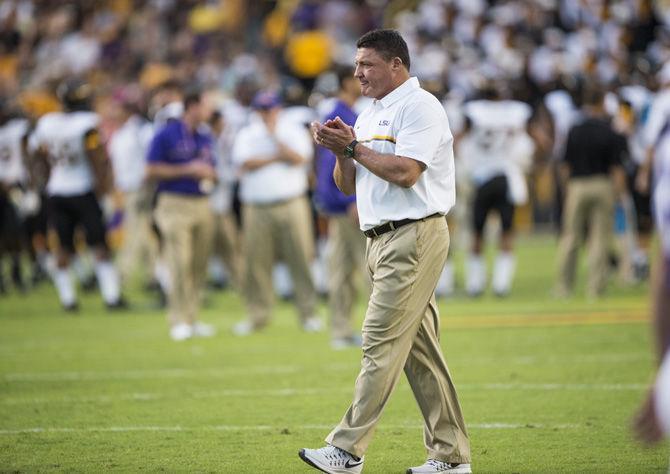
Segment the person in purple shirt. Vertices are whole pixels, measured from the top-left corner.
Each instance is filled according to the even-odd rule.
[[[204,125],[212,111],[199,93],[187,94],[183,101],[184,110],[181,119],[170,119],[165,126],[157,132],[150,145],[147,158],[147,179],[155,183],[158,195],[154,218],[163,238],[163,257],[167,264],[171,280],[168,295],[168,318],[170,325],[170,336],[175,340],[182,340],[197,336],[204,337],[213,335],[214,331],[212,327],[198,321],[197,316],[200,303],[200,294],[206,274],[206,267],[213,230],[213,217],[211,213],[208,196],[216,180],[213,138]]]
[[[360,347],[362,337],[352,329],[352,309],[356,294],[354,274],[364,266],[365,239],[359,228],[355,196],[346,196],[336,186],[333,175],[336,159],[332,151],[318,146],[316,165],[317,180],[314,199],[317,210],[328,219],[328,273],[329,303],[331,315],[331,344],[334,349],[342,349],[348,347]],[[324,118],[324,122],[339,116],[345,123],[354,126],[357,116],[352,107],[360,96],[360,88],[353,74],[353,67],[342,67],[336,71],[338,82],[338,93],[331,110]]]

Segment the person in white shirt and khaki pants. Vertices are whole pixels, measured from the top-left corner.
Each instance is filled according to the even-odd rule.
[[[299,456],[309,465],[328,473],[361,473],[364,456],[384,407],[404,370],[424,418],[424,440],[429,458],[423,465],[407,469],[412,473],[470,473],[470,449],[468,436],[455,389],[439,344],[439,316],[434,292],[448,253],[449,233],[445,216],[455,202],[453,142],[445,111],[438,100],[419,86],[418,80],[409,74],[410,61],[406,43],[395,30],[375,30],[361,37],[357,44],[355,77],[360,81],[362,95],[376,99],[358,118],[354,129],[338,119],[312,124],[313,137],[316,143],[329,149],[336,155],[335,182],[345,194],[356,193],[361,229],[368,238],[366,255],[372,290],[363,325],[363,362],[356,384],[352,404],[337,427],[326,438],[327,446],[319,449],[300,449]]]

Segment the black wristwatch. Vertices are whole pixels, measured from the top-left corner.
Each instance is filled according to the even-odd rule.
[[[360,142],[356,141],[355,139],[345,147],[344,152],[345,157],[350,158],[354,158],[356,145]]]

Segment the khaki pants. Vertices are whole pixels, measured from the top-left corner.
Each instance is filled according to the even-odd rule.
[[[328,245],[328,272],[329,302],[331,313],[332,336],[334,339],[351,337],[353,333],[352,322],[352,308],[356,294],[356,285],[355,274],[360,270],[364,270],[366,239],[350,215],[329,216],[328,223],[329,240]]]
[[[197,318],[211,244],[213,224],[213,220],[208,198],[200,196],[185,196],[169,193],[160,193],[155,213],[156,222],[164,239],[163,254],[170,273],[171,284],[168,296],[168,318],[171,325],[182,323],[192,324]]]
[[[221,257],[229,272],[234,288],[238,290],[241,288],[241,269],[242,265],[241,258],[241,246],[239,233],[235,217],[233,213],[225,214],[214,214],[214,231],[212,253]]]
[[[592,296],[597,296],[602,293],[606,285],[607,273],[607,254],[613,230],[614,202],[614,194],[613,185],[609,177],[605,176],[572,178],[568,183],[563,218],[563,231],[559,246],[558,261],[559,271],[558,292],[565,294],[570,293],[573,289],[576,271],[577,259],[577,252],[584,237],[584,231],[588,224],[589,238],[589,271],[587,287],[587,295]]]
[[[469,441],[455,389],[441,351],[439,340],[439,317],[434,294],[435,287],[447,257],[449,242],[449,234],[445,218],[430,218],[368,240],[367,263],[372,282],[372,292],[363,326],[363,354],[362,367],[356,382],[353,402],[338,426],[327,436],[327,442],[357,456],[363,456],[371,439],[374,429],[403,369],[407,377],[424,419],[424,441],[430,458],[451,462],[470,463]]]
[[[158,254],[158,243],[154,232],[151,227],[151,218],[150,203],[145,192],[129,192],[124,194],[123,242],[118,254],[119,270],[123,279],[128,280],[137,268],[142,267],[145,273],[150,275],[153,270],[153,266]]]
[[[277,255],[281,255],[291,274],[295,291],[295,300],[301,324],[314,315],[316,302],[316,294],[310,268],[310,263],[314,255],[313,224],[307,197],[299,197],[276,204],[267,205],[243,204],[243,229],[245,266],[243,292],[250,320],[255,329],[266,325],[269,320],[271,307],[274,299],[274,292],[272,282],[272,270]]]

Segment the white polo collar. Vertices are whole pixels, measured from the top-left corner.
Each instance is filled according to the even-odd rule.
[[[404,97],[414,90],[419,89],[420,85],[417,77],[411,77],[403,83],[385,96],[381,99],[374,102],[379,103],[385,108],[389,107],[391,105]]]

